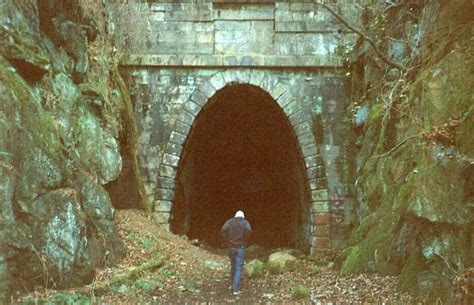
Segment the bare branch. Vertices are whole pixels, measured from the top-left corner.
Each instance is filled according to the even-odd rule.
[[[315,1],[313,3],[324,8],[328,11],[338,20],[345,26],[352,31],[357,34],[369,43],[371,47],[372,47],[379,58],[385,63],[391,67],[395,68],[399,70],[403,70],[404,69],[401,65],[390,60],[386,57],[380,52],[375,44],[369,37],[346,21],[338,14],[327,5],[326,4]]]
[[[388,151],[385,153],[373,156],[370,158],[375,158],[384,157],[389,155],[392,153],[405,143],[410,139],[418,137],[419,137],[423,134],[415,134],[417,135],[412,135],[407,137],[400,142]]]

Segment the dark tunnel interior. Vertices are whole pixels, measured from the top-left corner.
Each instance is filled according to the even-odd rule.
[[[257,87],[250,85],[229,85],[216,93],[198,115],[185,145],[183,156],[179,165],[175,200],[173,205],[171,225],[172,231],[179,234],[185,234],[192,239],[197,239],[213,247],[224,246],[218,233],[225,220],[233,216],[238,209],[243,210],[253,229],[250,244],[257,244],[264,247],[299,247],[304,238],[304,220],[305,193],[303,165],[291,127],[285,115],[270,95]]]

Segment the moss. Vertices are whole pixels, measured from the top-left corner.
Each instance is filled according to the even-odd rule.
[[[294,288],[292,298],[295,300],[300,300],[307,299],[309,296],[310,295],[309,290],[307,287],[301,284],[299,284]]]
[[[369,124],[377,124],[379,119],[382,117],[383,113],[383,105],[382,103],[379,103],[375,104],[371,107],[369,116],[368,121]]]
[[[360,264],[361,256],[361,246],[358,245],[353,247],[348,250],[349,253],[347,257],[344,261],[342,266],[340,270],[340,275],[345,276],[349,275],[352,273],[359,272],[363,271],[362,264]]]
[[[350,245],[354,245],[358,242],[365,238],[371,229],[375,224],[377,218],[375,213],[372,213],[365,217],[360,224],[355,230],[353,230],[348,240],[348,244]]]
[[[395,273],[397,268],[390,261],[393,236],[398,223],[399,213],[396,208],[391,206],[391,200],[386,199],[379,210],[368,217],[353,231],[350,242],[356,245],[349,249],[345,259],[340,270],[340,274],[344,276],[353,273],[358,273],[368,271],[386,273],[391,274]]]
[[[420,251],[412,251],[405,264],[403,268],[399,277],[399,283],[402,288],[408,292],[413,295],[419,295],[418,274],[424,270],[425,264],[422,256]]]

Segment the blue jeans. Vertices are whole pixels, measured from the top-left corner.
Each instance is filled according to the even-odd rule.
[[[241,248],[230,248],[229,252],[229,256],[231,261],[231,286],[232,292],[239,292],[240,290],[240,283],[242,270],[244,262],[245,250],[242,246]]]

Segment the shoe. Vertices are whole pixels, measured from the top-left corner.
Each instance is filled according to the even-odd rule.
[[[232,292],[233,297],[234,296],[236,296],[240,295],[240,291],[236,292]]]

